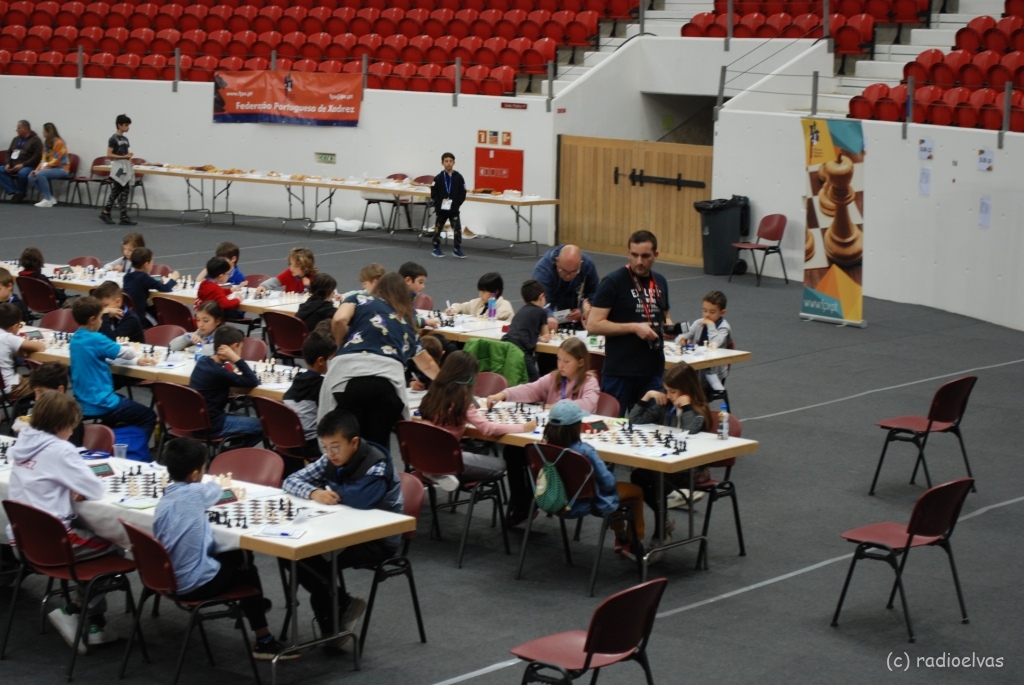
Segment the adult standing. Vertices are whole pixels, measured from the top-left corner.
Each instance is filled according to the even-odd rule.
[[[11,203],[21,203],[26,193],[28,176],[37,166],[42,158],[43,150],[42,142],[36,133],[32,131],[30,123],[25,120],[21,120],[17,123],[16,130],[17,135],[13,138],[9,147],[4,172],[0,174],[0,188],[11,195]]]
[[[405,366],[410,359],[429,379],[434,379],[440,368],[423,346],[414,323],[414,313],[405,280],[398,273],[389,273],[382,277],[371,295],[355,294],[345,299],[332,319],[332,332],[340,347],[325,376],[319,397],[318,420],[336,407],[340,407],[356,416],[362,437],[381,445],[389,444],[391,430],[397,421],[409,416],[405,387]]]
[[[37,167],[28,176],[28,185],[39,190],[41,197],[40,201],[36,203],[36,207],[47,208],[55,206],[57,202],[51,191],[50,181],[56,179],[66,179],[70,174],[70,157],[65,143],[61,138],[54,124],[48,122],[43,125],[44,136],[43,140],[45,148],[43,156]]]
[[[534,268],[532,278],[544,285],[547,303],[546,307],[551,313],[568,310],[565,320],[576,322],[585,321],[599,283],[597,269],[592,259],[581,251],[578,246],[571,244],[552,247],[539,259]]]
[[[667,280],[652,269],[658,255],[656,235],[643,229],[632,234],[628,242],[628,264],[610,273],[601,281],[594,298],[587,325],[588,333],[605,336],[605,360],[602,372],[601,390],[616,397],[622,415],[649,390],[660,390],[664,367],[664,330],[671,325]]]

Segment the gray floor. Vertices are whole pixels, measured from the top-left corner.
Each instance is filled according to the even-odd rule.
[[[1024,333],[936,310],[869,299],[863,307],[870,326],[862,330],[799,320],[800,284],[768,279],[757,289],[752,275],[728,282],[690,267],[658,264],[669,280],[674,318],[697,318],[702,294],[720,288],[729,295],[728,315],[740,348],[753,351],[754,361],[734,367],[728,386],[746,437],[760,440],[760,453],[742,460],[735,470],[748,556],[738,557],[730,513],[724,505],[713,517],[710,571],[693,571],[695,549],[677,550],[652,569],[670,580],[649,648],[656,682],[766,683],[862,683],[881,677],[908,683],[1019,683],[1024,677],[1019,645],[1022,553],[1020,548],[1022,407]],[[576,549],[577,567],[567,568],[561,558],[556,524],[541,520],[522,581],[513,580],[514,562],[501,552],[500,535],[481,515],[472,530],[464,569],[453,569],[461,514],[444,516],[445,541],[427,540],[427,513],[411,552],[430,642],[418,644],[406,589],[396,580],[383,586],[360,673],[351,671],[351,661],[312,652],[282,668],[284,683],[518,683],[523,667],[510,660],[509,647],[548,633],[585,627],[600,599],[635,582],[631,566],[606,551],[594,600],[584,593],[598,526],[589,522]],[[883,563],[863,563],[857,571],[838,629],[828,626],[853,549],[838,533],[866,523],[906,519],[924,484],[908,485],[913,449],[901,444],[891,450],[875,498],[866,494],[884,437],[875,420],[925,411],[938,384],[969,372],[979,377],[963,427],[979,491],[969,496],[953,540],[971,622],[962,626],[947,563],[940,549],[915,550],[905,580],[918,640],[908,645],[901,611],[884,609],[892,573]],[[534,259],[510,259],[495,240],[467,241],[468,260],[435,260],[409,236],[362,234],[329,237],[280,232],[272,221],[254,219],[231,226],[178,225],[176,217],[154,213],[139,220],[158,261],[195,274],[219,241],[229,239],[241,244],[243,272],[278,273],[291,246],[309,245],[321,269],[333,274],[342,288],[355,286],[357,268],[373,260],[392,268],[412,258],[431,270],[427,291],[439,301],[472,297],[477,276],[490,269],[502,272],[513,300]],[[49,262],[89,253],[112,260],[125,228],[103,226],[92,209],[15,207],[0,204],[0,259],[11,259],[30,243],[42,248]],[[18,601],[15,633],[0,672],[5,683],[59,683],[67,648],[54,632],[35,633],[35,601]],[[167,607],[158,620],[146,619],[153,665],[134,659],[126,683],[166,682],[178,648],[184,617]],[[196,640],[184,682],[224,685],[249,679],[248,665],[228,624],[212,629],[219,665],[207,667]],[[938,435],[928,449],[929,465],[937,483],[965,475],[954,438]],[[123,641],[79,662],[77,682],[111,681],[122,652]],[[601,683],[642,683],[640,667],[629,663],[607,669]],[[264,579],[277,608],[283,604],[272,564],[263,561]],[[995,658],[1002,667],[951,666],[944,658]],[[352,592],[367,593],[370,574],[347,573]],[[623,255],[594,255],[602,274],[623,263]],[[127,633],[128,617],[111,613],[113,624]],[[9,611],[9,591],[0,591],[0,613]],[[42,591],[33,580],[30,595]],[[283,617],[275,608],[272,625]]]

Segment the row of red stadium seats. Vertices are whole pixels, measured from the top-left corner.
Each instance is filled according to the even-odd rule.
[[[1002,89],[1008,81],[1019,87],[1024,87],[1024,51],[1015,51],[1005,54],[988,50],[976,54],[963,50],[954,50],[946,54],[937,49],[928,49],[919,54],[916,59],[906,64],[903,71],[905,81],[913,78],[917,86],[934,85],[946,88],[960,86],[972,89],[987,87]]]
[[[974,17],[966,26],[957,31],[955,39],[955,49],[973,52],[991,50],[999,52],[1006,52],[1024,49],[1024,17],[1013,15],[998,20],[989,16]]]
[[[719,38],[726,37],[728,24],[733,24],[733,38],[822,38],[822,19],[817,14],[803,14],[795,18],[787,13],[779,13],[768,16],[760,13],[733,16],[731,20],[728,14],[717,14],[710,12],[703,12],[697,14],[681,28],[680,35],[684,37],[712,37]]]
[[[912,121],[916,123],[1000,130],[1004,119],[1004,93],[996,89],[986,88],[976,90],[960,87],[946,89],[936,86],[925,86],[915,89],[913,103],[908,107],[908,88],[904,83],[891,88],[887,84],[878,83],[867,87],[863,94],[852,98],[849,107],[849,117],[859,119],[874,119],[893,122]],[[1010,130],[1024,133],[1024,91],[1014,90],[1011,95]]]
[[[917,23],[926,22],[929,9],[929,0],[840,0],[830,3],[829,9],[833,13],[849,17],[867,13],[874,17],[876,21],[888,23]],[[733,12],[741,15],[759,13],[767,16],[784,13],[794,16],[809,14],[824,15],[823,2],[816,2],[773,0],[736,0],[733,4]],[[728,14],[728,4],[723,0],[714,0],[714,14]]]

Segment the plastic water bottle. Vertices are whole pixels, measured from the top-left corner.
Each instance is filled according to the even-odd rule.
[[[492,294],[488,301],[487,311],[487,315],[488,319],[496,319],[496,299],[493,294]]]
[[[728,406],[723,403],[719,412],[718,437],[719,440],[726,440],[729,436],[729,419]]]

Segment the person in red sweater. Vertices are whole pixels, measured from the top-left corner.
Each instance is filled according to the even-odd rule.
[[[257,293],[272,290],[297,293],[302,293],[308,290],[311,280],[317,273],[313,251],[307,248],[298,247],[291,250],[288,257],[288,268],[275,277],[264,281],[257,289]]]
[[[242,318],[242,314],[239,309],[241,301],[230,294],[238,291],[243,286],[228,286],[227,282],[232,269],[230,262],[222,257],[214,257],[208,261],[206,267],[207,275],[205,280],[200,283],[197,293],[196,308],[208,301],[214,301],[218,303],[224,312],[224,319]]]

